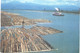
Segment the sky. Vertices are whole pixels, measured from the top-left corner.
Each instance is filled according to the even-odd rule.
[[[2,0],[1,3],[8,3],[16,1],[23,3],[32,3],[44,5],[76,5],[80,3],[79,0]]]

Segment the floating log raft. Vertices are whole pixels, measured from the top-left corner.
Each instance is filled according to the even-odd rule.
[[[1,43],[0,47],[0,51],[3,52],[24,52],[37,51],[47,51],[48,49],[48,51],[54,48],[52,47],[51,46],[51,45],[46,42],[40,35],[45,35],[50,34],[63,32],[55,29],[53,29],[49,27],[36,26],[29,29],[21,28],[20,28],[6,29],[2,30],[1,35],[1,41],[0,45]]]
[[[59,31],[59,30],[48,27],[38,26],[34,26],[31,28],[27,29],[23,27],[24,28],[18,28],[4,29],[0,32],[1,37],[0,44],[0,51],[3,52],[11,52],[9,53],[14,52],[24,52],[39,51],[48,51],[53,49],[53,47],[51,47],[51,45],[44,40],[40,35],[45,35],[57,33],[61,33],[63,31]],[[46,23],[44,22],[49,23],[50,23],[50,21],[41,19],[29,19],[25,17],[21,16],[20,16],[17,14],[10,13],[6,12],[1,12],[1,26],[11,26],[18,25],[22,25],[23,20],[25,22],[24,25],[30,25],[37,24],[37,22],[41,23],[39,22]]]
[[[62,33],[62,31],[55,29],[54,29],[50,27],[39,26],[36,26],[32,27],[32,28],[27,30],[29,34],[30,31],[30,33],[40,35],[38,34],[42,35],[45,35],[58,33]]]
[[[12,19],[7,16],[3,14],[1,14],[1,26],[12,26],[11,20]]]
[[[25,17],[21,16],[20,15],[11,13],[5,12],[2,11],[1,14],[1,19],[4,20],[0,22],[2,23],[1,26],[5,26],[16,25],[22,25],[22,22],[24,19],[25,25],[32,25],[38,23],[36,22],[43,23],[50,23],[50,21],[43,19],[29,19]],[[7,22],[6,24],[6,20],[10,20]]]

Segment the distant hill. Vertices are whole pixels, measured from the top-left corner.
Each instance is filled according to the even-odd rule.
[[[25,10],[44,10],[45,7],[45,10],[55,10],[55,7],[57,7],[61,9],[63,11],[77,11],[78,13],[79,9],[77,6],[71,5],[42,5],[31,3],[24,3],[16,2],[12,2],[10,3],[2,3],[1,5],[1,9],[18,9],[22,10],[20,9]]]

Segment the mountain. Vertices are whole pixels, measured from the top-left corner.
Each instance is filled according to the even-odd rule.
[[[44,10],[45,7],[45,10],[55,10],[55,7],[59,8],[64,11],[79,11],[79,8],[77,6],[71,5],[43,5],[31,3],[21,3],[16,1],[14,2],[6,3],[2,3],[1,5],[1,9],[18,9],[22,10],[20,9],[25,10]]]

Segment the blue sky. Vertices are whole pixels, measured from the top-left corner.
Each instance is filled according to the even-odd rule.
[[[7,3],[17,1],[23,3],[32,3],[44,5],[76,5],[80,3],[79,0],[4,0],[0,1],[3,3]]]

